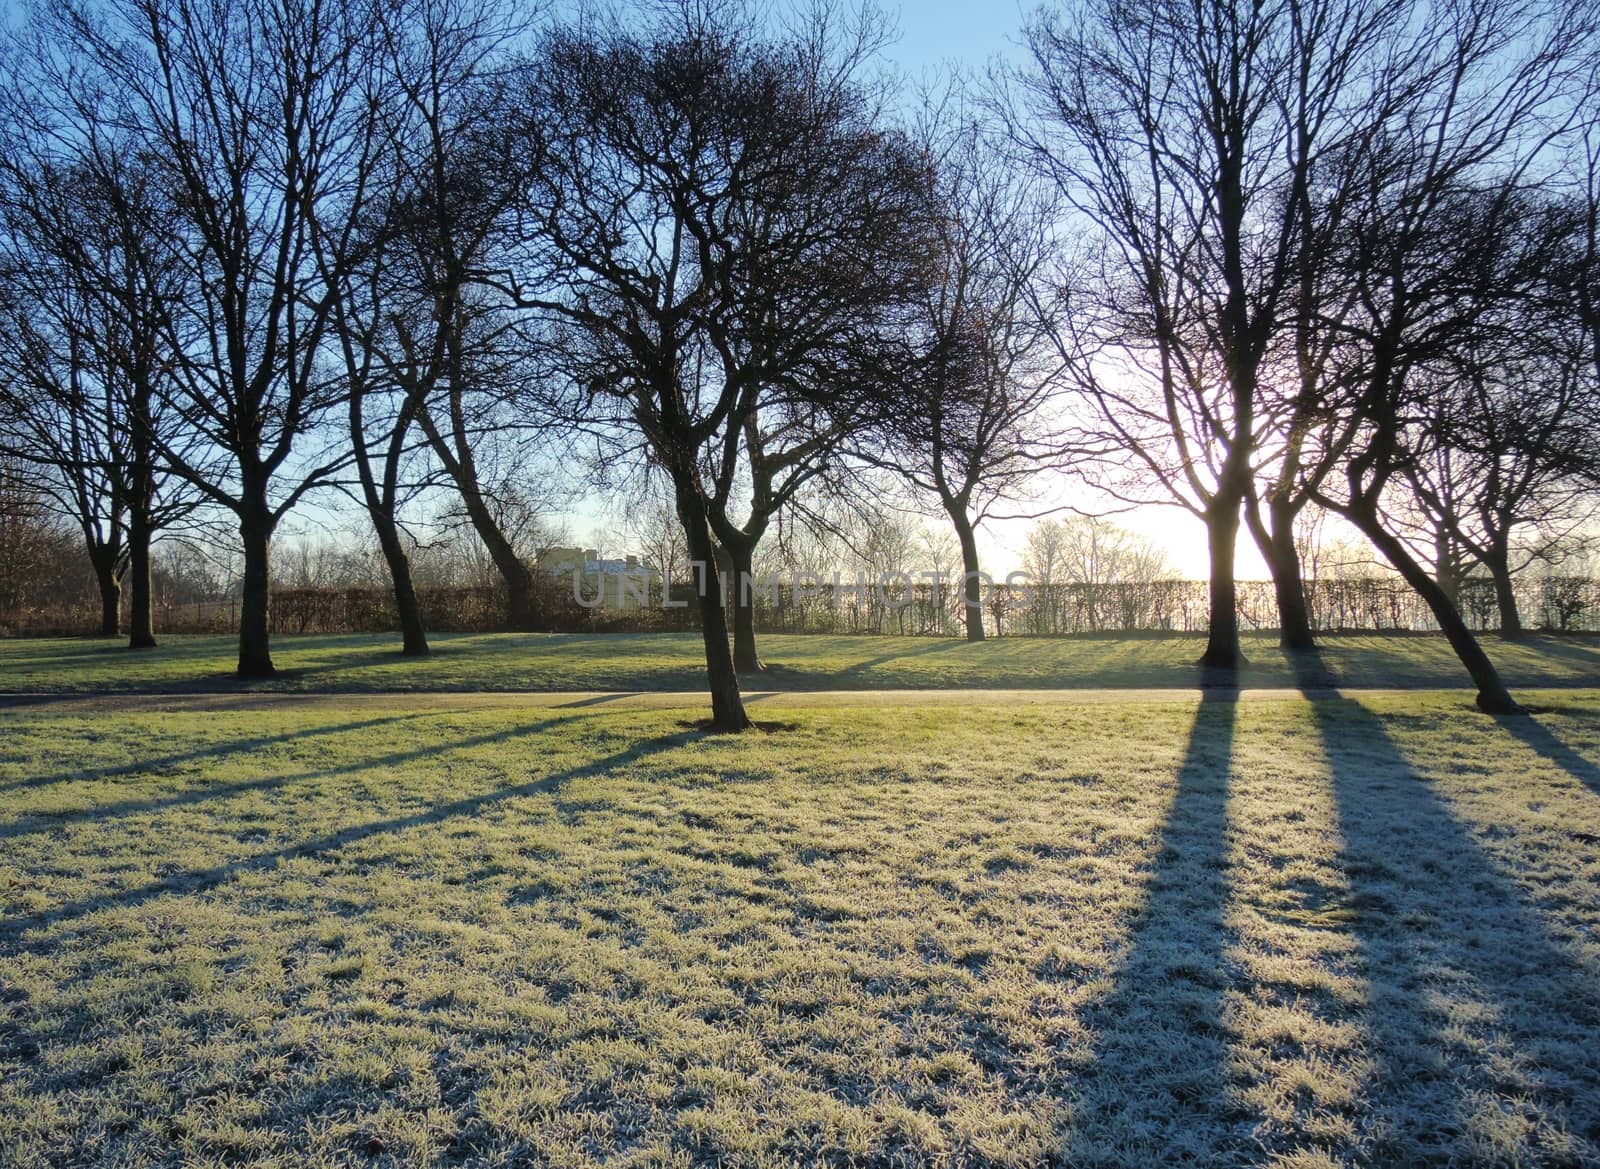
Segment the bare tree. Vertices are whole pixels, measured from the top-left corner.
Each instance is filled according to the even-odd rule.
[[[1143,602],[1145,594],[1127,586],[1147,587],[1172,578],[1172,569],[1159,549],[1142,537],[1101,517],[1074,515],[1064,520],[1046,519],[1029,532],[1024,562],[1029,586],[1035,593],[1035,610],[1042,632],[1057,632],[1067,623],[1069,592],[1083,623],[1090,631],[1136,625],[1130,614],[1130,597]]]
[[[244,558],[238,669],[242,677],[273,674],[269,643],[269,544],[283,514],[348,462],[344,445],[308,451],[323,418],[343,400],[342,381],[327,370],[326,349],[335,301],[314,257],[313,239],[353,233],[365,207],[373,120],[363,85],[371,74],[375,27],[367,4],[331,5],[318,0],[119,0],[103,7],[74,3],[51,10],[50,36],[84,63],[73,80],[104,98],[93,110],[131,136],[176,210],[171,253],[184,267],[186,294],[167,341],[177,387],[170,397],[210,456],[202,465],[168,445],[161,452],[173,470],[237,520]],[[62,93],[57,108],[76,116],[72,93]]]
[[[1038,521],[1030,530],[1027,537],[1022,565],[1029,586],[1034,592],[1034,620],[1036,633],[1051,633],[1059,631],[1064,616],[1060,585],[1064,580],[1067,532],[1061,520],[1051,517]]]
[[[531,571],[515,553],[485,499],[464,406],[475,387],[467,383],[467,334],[482,335],[473,325],[487,315],[482,305],[469,309],[476,262],[489,247],[511,198],[506,168],[491,167],[485,183],[481,163],[498,142],[485,143],[477,127],[493,124],[491,108],[502,83],[495,76],[508,68],[507,45],[521,27],[497,0],[418,0],[377,11],[379,46],[368,86],[379,129],[370,144],[373,194],[368,224],[356,234],[312,237],[335,303],[337,337],[349,390],[349,430],[360,492],[391,575],[406,656],[423,656],[429,651],[398,514],[404,498],[432,480],[426,473],[409,480],[404,471],[418,466],[413,435],[434,446],[466,503],[468,515],[504,575],[513,627],[532,627],[534,602]],[[432,412],[437,397],[447,398],[451,443],[433,424]]]
[[[1442,369],[1417,373],[1427,387],[1404,473],[1437,553],[1435,577],[1450,592],[1475,561],[1493,580],[1502,638],[1516,639],[1524,632],[1513,579],[1531,564],[1560,561],[1593,514],[1593,490],[1582,474],[1595,460],[1600,431],[1600,390],[1565,289],[1535,287],[1532,291],[1542,303],[1516,303],[1496,326],[1494,305],[1477,310],[1479,336],[1466,338],[1447,358]],[[1531,226],[1536,235],[1537,267],[1547,274],[1559,268],[1549,244],[1565,245],[1571,237],[1571,221],[1542,216]]]
[[[676,517],[669,489],[665,492],[654,489],[647,490],[629,511],[625,529],[626,537],[640,552],[646,566],[656,569],[661,577],[660,587],[665,591],[689,577],[689,559],[685,546],[684,532]]]
[[[727,478],[774,388],[787,399],[830,412],[856,387],[824,380],[815,372],[843,347],[859,353],[895,289],[909,281],[918,258],[905,226],[921,216],[922,158],[907,142],[880,129],[853,78],[861,56],[824,21],[790,37],[762,35],[751,12],[686,4],[669,10],[645,32],[599,25],[546,37],[530,73],[528,106],[541,117],[538,166],[531,166],[530,212],[547,247],[547,276],[523,292],[524,302],[556,320],[572,343],[568,374],[596,413],[645,441],[651,459],[669,477],[691,559],[701,567],[700,615],[716,729],[748,727],[733,661],[711,526],[716,481]]]
[[[102,413],[115,418],[116,383],[92,357],[91,344],[83,337],[85,307],[71,290],[56,286],[45,308],[31,298],[10,305],[1,320],[0,358],[12,371],[0,392],[0,454],[34,465],[39,498],[50,501],[55,512],[78,528],[98,589],[101,606],[100,635],[113,638],[120,632],[121,580],[128,567],[128,508],[118,467],[124,465],[115,433],[107,433],[94,421]]]
[[[1097,630],[1110,626],[1114,618],[1111,610],[1112,592],[1117,585],[1147,585],[1171,576],[1170,569],[1160,551],[1140,536],[1104,519],[1088,516],[1073,516],[1063,523],[1059,575],[1063,581],[1077,586],[1089,628]]]
[[[415,423],[460,496],[463,512],[504,583],[510,624],[517,629],[537,629],[540,619],[533,572],[498,522],[494,483],[512,477],[491,465],[502,450],[511,463],[524,459],[523,438],[541,439],[543,419],[529,416],[527,386],[545,372],[535,362],[535,343],[501,277],[526,243],[517,210],[538,145],[524,135],[530,122],[514,105],[517,68],[508,50],[527,29],[526,16],[499,0],[427,0],[384,21],[385,53],[399,100],[384,126],[391,169],[384,231],[394,275],[406,284],[407,297],[396,297],[384,317],[394,336],[382,353],[382,366],[399,388],[407,421]]]
[[[1600,126],[1590,124],[1586,127],[1574,154],[1579,161],[1579,200],[1581,215],[1576,258],[1571,280],[1572,300],[1577,316],[1577,323],[1587,342],[1589,355],[1593,362],[1596,380],[1600,380]],[[1594,450],[1583,474],[1600,491],[1600,450]]]
[[[386,383],[374,355],[384,326],[372,316],[358,322],[359,309],[348,292],[340,293],[338,339],[348,378],[348,425],[353,459],[362,498],[389,573],[402,635],[402,656],[427,656],[430,651],[399,516],[401,506],[413,485],[403,473],[408,464],[415,465],[411,438],[416,419],[417,402],[411,395]],[[366,303],[375,309],[382,298],[375,295]]]
[[[50,106],[34,96],[64,81],[37,42],[29,71],[19,70],[5,94],[7,141],[0,153],[0,260],[7,281],[0,358],[9,368],[10,424],[3,439],[14,454],[50,469],[51,496],[82,532],[102,598],[102,634],[118,633],[123,579],[131,576],[130,649],[154,647],[151,546],[155,533],[191,510],[195,493],[166,471],[160,447],[193,450],[185,424],[165,400],[170,388],[170,314],[183,295],[183,278],[166,247],[173,210],[147,167],[138,161],[125,137],[87,117],[87,136],[61,135],[41,112]]]
[[[937,504],[950,520],[961,550],[964,621],[969,642],[985,638],[977,532],[1004,504],[1017,502],[1035,476],[1066,459],[1056,415],[1064,383],[1037,312],[1037,280],[1052,251],[1053,208],[990,146],[978,124],[935,109],[925,133],[938,166],[934,214],[937,263],[912,319],[905,382],[895,390],[895,407],[883,428],[865,431],[855,453],[869,463],[894,470],[922,497]]]
[[[13,628],[20,626],[30,606],[51,599],[58,601],[75,593],[62,570],[64,560],[74,567],[81,561],[61,553],[71,551],[71,534],[62,532],[50,503],[37,481],[37,469],[29,464],[0,456],[0,619]]]
[[[804,487],[827,469],[827,461],[848,429],[849,410],[824,411],[807,402],[808,395],[769,392],[746,413],[741,435],[710,453],[710,487],[707,494],[707,516],[715,539],[729,566],[733,613],[733,660],[738,673],[759,672],[766,668],[757,651],[754,622],[756,557],[759,544],[780,512],[793,503]]]
[[[1425,415],[1436,385],[1425,373],[1446,366],[1484,336],[1485,305],[1522,301],[1543,267],[1544,241],[1514,232],[1530,188],[1557,137],[1571,128],[1591,79],[1583,56],[1592,48],[1592,12],[1515,3],[1444,10],[1430,27],[1416,66],[1384,82],[1398,94],[1385,127],[1353,147],[1347,162],[1360,194],[1350,208],[1342,245],[1328,257],[1334,282],[1355,291],[1333,312],[1321,305],[1324,324],[1342,337],[1325,381],[1325,415],[1333,420],[1314,465],[1337,468],[1312,493],[1317,502],[1343,516],[1364,534],[1424,600],[1478,687],[1478,706],[1494,713],[1517,709],[1500,676],[1448,595],[1385,520],[1386,504],[1419,457],[1415,419]]]
[[[1120,495],[1143,502],[1150,487],[1204,521],[1211,553],[1209,638],[1201,664],[1230,669],[1241,663],[1233,563],[1242,506],[1250,495],[1264,426],[1263,385],[1284,327],[1310,231],[1311,193],[1323,185],[1322,160],[1374,117],[1369,79],[1391,55],[1409,52],[1411,6],[1404,0],[1374,5],[1344,0],[1203,4],[1171,0],[1090,0],[1064,11],[1042,13],[1026,30],[1033,63],[1017,77],[1023,100],[1012,105],[1012,136],[1026,159],[1059,186],[1089,238],[1062,317],[1062,344],[1100,424],[1094,436],[1102,447],[1132,460]],[[1274,573],[1299,571],[1274,560]]]
[[[734,664],[739,673],[765,670],[755,642],[753,572],[759,545],[776,518],[808,487],[827,479],[846,435],[866,431],[892,395],[879,392],[890,375],[888,329],[899,322],[893,312],[910,290],[905,264],[822,266],[816,262],[826,253],[847,256],[857,247],[889,253],[896,228],[894,221],[865,222],[848,206],[812,202],[798,221],[780,217],[747,220],[738,246],[763,278],[751,281],[717,313],[708,332],[721,362],[759,380],[735,409],[741,420],[706,450],[705,489],[708,522],[729,569],[732,592]],[[815,73],[826,89],[816,91],[813,113],[846,128],[846,102],[866,103],[870,95],[844,81],[876,50],[883,29],[865,9],[845,37],[838,36],[825,14],[796,40],[802,70]],[[837,199],[860,198],[864,192],[833,170],[838,164],[820,155],[785,179],[829,183]],[[867,107],[853,115],[859,127],[869,124],[874,111]]]

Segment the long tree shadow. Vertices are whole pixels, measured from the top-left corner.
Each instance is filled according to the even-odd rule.
[[[1282,647],[1278,649],[1283,665],[1295,685],[1304,692],[1330,692],[1340,684],[1335,665],[1326,658],[1320,645],[1305,649],[1294,649]]]
[[[1072,1082],[1072,1130],[1065,1165],[1113,1162],[1132,1164],[1200,1163],[1216,1149],[1218,1119],[1226,1117],[1228,1049],[1221,1012],[1228,981],[1225,911],[1229,896],[1227,806],[1237,711],[1238,691],[1217,687],[1205,690],[1195,716],[1142,909],[1131,927],[1132,942],[1109,993],[1086,1014],[1085,1022],[1098,1036],[1093,1063]]]
[[[37,692],[0,692],[0,711],[45,706],[51,706],[84,702],[86,695],[79,693],[66,692],[60,693]]]
[[[1600,766],[1571,747],[1530,714],[1501,717],[1496,720],[1501,727],[1524,744],[1556,765],[1594,792],[1600,795]]]
[[[831,680],[861,677],[877,667],[900,661],[907,658],[923,656],[932,653],[945,652],[967,644],[964,640],[950,637],[941,637],[926,639],[908,636],[904,639],[914,643],[912,647],[885,653],[873,658],[856,663],[840,671]]]
[[[602,705],[621,700],[636,697],[646,692],[634,690],[635,691],[610,691],[554,705],[553,709],[564,709],[581,708]]]
[[[380,768],[400,766],[434,755],[542,733],[561,723],[559,719],[546,719],[541,722],[374,756],[363,756],[341,766],[316,768],[224,784],[209,784],[151,796],[97,804],[66,811],[27,813],[19,820],[0,825],[0,841],[55,829],[70,822],[91,821],[98,823],[125,816],[164,810],[283,786],[309,779],[325,779]],[[190,753],[191,758],[228,754],[238,749],[225,744]],[[347,724],[347,728],[365,724]]]
[[[95,768],[69,770],[0,783],[0,791],[16,791],[47,786],[59,783],[80,782],[158,772],[208,757],[247,753],[275,746],[317,737],[342,734],[381,726],[434,717],[434,711],[387,716],[236,739],[224,742],[209,742],[191,750],[150,757],[141,757],[131,762]]]
[[[1592,638],[1576,638],[1572,635],[1539,634],[1526,636],[1519,641],[1503,644],[1524,646],[1554,657],[1563,659],[1588,668],[1595,675],[1590,679],[1578,679],[1577,685],[1600,685],[1600,641]]]
[[[397,642],[380,650],[371,650],[334,657],[330,660],[306,665],[287,666],[280,668],[274,678],[277,683],[293,683],[329,673],[350,673],[358,676],[368,667],[389,665],[400,666],[409,664],[415,668],[428,659],[406,658]],[[344,686],[338,685],[319,687],[323,692],[336,693],[342,692],[359,693],[375,689],[370,683],[364,684],[357,681]],[[449,653],[448,649],[437,652]]]
[[[1343,840],[1340,862],[1348,888],[1320,891],[1329,904],[1314,906],[1353,933],[1367,990],[1364,1021],[1374,1062],[1358,1139],[1375,1165],[1593,1164],[1600,1161],[1600,1001],[1593,973],[1553,940],[1539,916],[1436,792],[1406,761],[1380,718],[1352,699],[1323,700],[1310,703],[1329,767]]]
[[[439,823],[456,818],[475,815],[498,804],[530,796],[553,794],[575,780],[598,776],[689,742],[701,736],[693,733],[679,733],[645,740],[607,756],[529,781],[437,805],[410,814],[369,821],[200,870],[176,873],[143,885],[90,896],[26,914],[0,919],[0,956],[37,949],[26,944],[26,931],[43,926],[54,928],[100,911],[133,908],[168,894],[184,896],[207,892],[240,875],[268,870],[283,861],[333,852],[371,837]]]

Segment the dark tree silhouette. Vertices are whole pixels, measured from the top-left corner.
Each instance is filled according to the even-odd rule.
[[[538,375],[528,337],[501,276],[525,245],[516,209],[527,188],[526,165],[539,151],[520,135],[530,123],[510,106],[513,65],[501,55],[524,29],[512,9],[491,0],[444,0],[426,5],[415,18],[402,12],[388,38],[398,102],[386,129],[393,166],[386,230],[397,278],[407,282],[410,300],[389,316],[395,343],[385,348],[384,367],[405,396],[407,410],[458,493],[465,515],[505,584],[509,624],[521,631],[540,627],[534,575],[500,521],[492,478],[481,467],[492,443],[504,446],[527,424],[525,381]]]
[[[403,473],[416,465],[414,434],[431,445],[466,503],[468,515],[505,581],[512,627],[530,629],[535,622],[532,578],[485,499],[464,411],[475,390],[468,363],[487,310],[467,303],[514,197],[513,168],[482,161],[506,145],[493,131],[498,72],[507,68],[507,46],[521,28],[506,7],[493,0],[433,0],[377,12],[380,47],[367,83],[376,103],[378,130],[371,143],[372,196],[364,229],[334,241],[316,236],[323,271],[335,298],[339,346],[349,387],[349,434],[359,489],[391,577],[406,657],[430,652],[398,514],[403,499],[433,479]],[[432,422],[441,397],[450,425],[447,438]]]
[[[963,576],[961,592],[967,640],[985,639],[977,531],[1004,503],[1017,501],[1033,478],[1067,458],[1057,414],[1064,385],[1058,360],[1040,316],[1041,274],[1053,251],[1054,207],[995,151],[978,124],[940,105],[930,106],[924,136],[937,165],[932,218],[937,248],[929,282],[921,289],[909,327],[905,367],[883,426],[863,432],[853,450],[865,462],[894,470],[922,499],[935,503],[949,519],[960,547]]]
[[[1377,547],[1428,606],[1477,685],[1479,707],[1490,712],[1512,712],[1518,707],[1446,589],[1425,569],[1388,519],[1388,510],[1409,469],[1418,465],[1427,431],[1412,424],[1431,413],[1438,386],[1426,373],[1471,350],[1482,329],[1485,290],[1516,300],[1538,275],[1538,253],[1502,246],[1521,197],[1517,172],[1475,173],[1439,141],[1440,127],[1459,119],[1493,127],[1491,142],[1471,144],[1473,158],[1496,158],[1512,128],[1472,118],[1473,107],[1455,108],[1465,90],[1451,85],[1433,96],[1442,104],[1415,118],[1410,136],[1397,135],[1366,156],[1370,197],[1354,218],[1344,261],[1344,276],[1359,292],[1336,326],[1350,339],[1331,364],[1326,407],[1336,420],[1317,464],[1335,468],[1312,493],[1317,502],[1349,520]],[[1543,73],[1551,63],[1536,56],[1526,68]]]
[[[848,409],[821,410],[811,403],[813,392],[787,393],[780,387],[767,389],[745,419],[741,433],[708,454],[707,519],[726,560],[733,617],[733,658],[737,673],[763,672],[766,668],[757,650],[755,626],[755,559],[758,546],[777,516],[828,469],[828,461],[849,429]],[[742,503],[744,519],[737,514]]]
[[[171,313],[184,294],[183,278],[168,249],[172,209],[147,167],[136,161],[125,136],[96,123],[96,112],[84,97],[72,108],[95,132],[79,137],[53,133],[50,98],[74,100],[70,94],[52,90],[52,66],[40,55],[30,75],[17,74],[5,95],[7,140],[0,152],[0,253],[8,288],[0,340],[0,361],[12,372],[5,389],[9,419],[0,446],[49,470],[50,495],[83,533],[102,599],[101,634],[118,634],[124,578],[129,581],[129,646],[135,649],[155,646],[150,548],[155,533],[191,511],[195,494],[165,470],[162,446],[193,450],[178,412],[166,404],[170,378]]]
[[[1368,77],[1407,33],[1405,0],[1373,5],[1346,0],[1208,5],[1152,0],[1129,4],[1107,0],[1037,17],[1026,29],[1032,64],[1017,77],[1023,100],[1013,105],[1012,135],[1026,160],[1057,185],[1088,231],[1072,311],[1061,332],[1063,345],[1099,423],[1091,442],[1127,461],[1134,482],[1114,493],[1144,501],[1152,485],[1162,501],[1180,504],[1205,523],[1211,556],[1209,634],[1201,664],[1230,670],[1241,663],[1234,566],[1241,507],[1251,495],[1265,414],[1263,395],[1301,267],[1321,155],[1370,118]],[[1294,642],[1310,642],[1302,602],[1282,614]],[[1291,539],[1272,560],[1275,574],[1298,578]]]
[[[162,457],[206,499],[235,516],[244,555],[238,670],[243,677],[273,674],[269,643],[269,545],[276,526],[291,506],[349,462],[342,444],[310,452],[321,421],[343,401],[342,381],[327,370],[326,349],[335,301],[314,257],[313,236],[333,239],[355,231],[367,194],[365,169],[375,122],[362,85],[372,71],[375,25],[365,4],[330,6],[311,0],[123,0],[106,8],[68,3],[47,13],[54,44],[71,48],[81,67],[68,76],[74,84],[105,95],[96,113],[126,131],[174,209],[170,255],[183,266],[185,297],[173,316],[165,352],[172,362],[172,404],[199,440],[192,449],[162,444]]]
[[[1514,586],[1514,574],[1536,561],[1559,561],[1593,514],[1593,487],[1583,479],[1600,443],[1600,386],[1573,303],[1582,263],[1570,247],[1582,223],[1574,206],[1533,201],[1506,204],[1501,263],[1489,262],[1496,240],[1475,240],[1481,285],[1467,301],[1476,326],[1432,366],[1418,371],[1421,412],[1408,439],[1414,453],[1403,469],[1437,556],[1435,578],[1451,593],[1474,561],[1487,572],[1494,585],[1502,638],[1516,639],[1524,633]]]
[[[842,40],[824,20],[793,35],[762,34],[751,12],[683,5],[645,31],[593,26],[548,35],[530,70],[528,108],[539,120],[528,212],[545,247],[543,275],[524,289],[523,302],[547,314],[570,345],[568,375],[595,411],[645,440],[650,459],[669,476],[691,559],[700,565],[699,608],[716,729],[739,730],[748,726],[729,645],[724,598],[711,526],[718,488],[775,418],[760,409],[775,398],[834,417],[849,414],[863,386],[855,379],[826,379],[841,352],[859,352],[917,274],[926,162],[907,140],[878,128],[871,104],[852,78],[860,63],[859,41]]]

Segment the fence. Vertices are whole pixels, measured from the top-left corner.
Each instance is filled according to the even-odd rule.
[[[985,596],[985,624],[990,633],[1013,636],[1204,632],[1207,626],[1208,586],[1203,580],[1093,585],[1074,583],[993,588]],[[840,634],[953,635],[962,629],[961,597],[954,586],[921,585],[888,593],[823,583],[797,597],[789,587],[756,594],[756,626],[762,632]],[[1323,632],[1429,631],[1437,628],[1426,605],[1399,580],[1379,577],[1305,582],[1313,626]],[[271,624],[275,634],[390,632],[399,629],[393,596],[388,589],[364,588],[279,590],[272,595]],[[699,627],[691,584],[674,585],[668,606],[653,592],[646,607],[625,610],[581,607],[565,583],[546,577],[537,598],[538,629],[559,632],[689,632]],[[1600,632],[1600,580],[1582,577],[1546,577],[1517,582],[1518,605],[1525,626],[1555,632]],[[418,589],[426,628],[436,632],[496,632],[508,629],[504,591],[497,587]],[[236,598],[159,606],[155,618],[158,632],[226,634],[238,628]],[[0,633],[37,636],[84,634],[98,628],[98,608],[64,606],[57,609],[32,609],[0,620]],[[1275,629],[1276,605],[1271,582],[1247,581],[1238,584],[1238,608],[1243,629]],[[1475,630],[1498,627],[1498,605],[1490,581],[1468,580],[1457,597],[1464,616]]]

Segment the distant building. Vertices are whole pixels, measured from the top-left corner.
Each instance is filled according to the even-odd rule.
[[[618,558],[601,558],[594,548],[553,547],[540,554],[536,565],[539,572],[559,579],[566,588],[575,590],[573,594],[580,604],[595,608],[622,610],[647,608],[659,603],[662,585],[660,571],[631,554]]]

